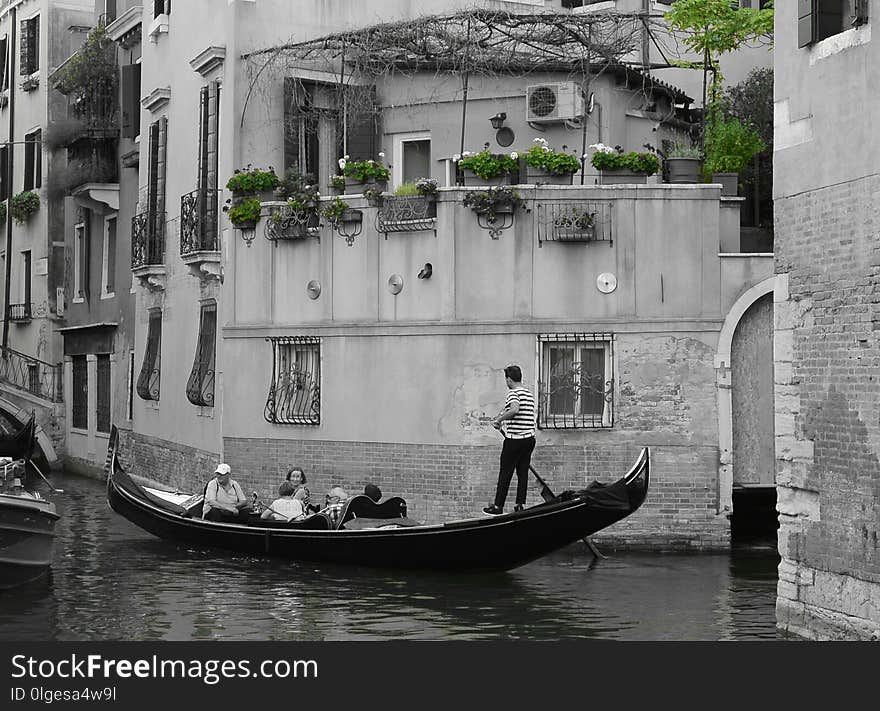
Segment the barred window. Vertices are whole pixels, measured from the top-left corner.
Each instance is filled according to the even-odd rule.
[[[110,356],[106,354],[97,354],[96,359],[96,428],[98,432],[110,433],[111,417],[111,379]]]
[[[539,394],[539,427],[546,429],[609,428],[613,426],[613,402],[614,386],[613,363],[613,334],[608,333],[542,334],[538,339],[540,365]]]
[[[216,324],[216,302],[204,302],[201,309],[199,335],[193,367],[186,388],[186,394],[189,401],[194,405],[210,407],[214,405],[215,359]]]
[[[279,424],[320,425],[321,340],[317,337],[273,337],[266,339],[271,343],[273,351],[273,362],[272,379],[263,417],[269,422]]]
[[[138,396],[145,400],[159,400],[161,355],[161,309],[150,309],[148,332],[144,358],[136,389]]]
[[[72,368],[72,419],[71,423],[73,428],[88,430],[88,391],[87,360],[85,355],[71,356]]]

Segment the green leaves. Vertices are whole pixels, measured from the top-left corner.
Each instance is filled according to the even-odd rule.
[[[280,181],[271,166],[267,172],[260,169],[253,168],[249,165],[245,170],[236,170],[234,174],[227,182],[226,187],[235,194],[240,195],[244,195],[271,191],[279,185]]]
[[[13,219],[19,224],[24,224],[29,218],[33,214],[40,208],[40,199],[38,193],[31,191],[23,191],[13,196],[10,200],[10,209]]]
[[[609,170],[622,169],[637,173],[642,173],[649,175],[656,173],[660,166],[659,160],[656,155],[648,153],[631,152],[627,153],[619,152],[596,151],[591,160],[592,165],[599,170]]]
[[[764,150],[765,144],[755,129],[734,118],[724,119],[719,118],[708,127],[705,144],[706,156],[704,166],[706,173],[739,173],[754,156]]]
[[[773,32],[774,12],[771,6],[762,10],[739,7],[738,3],[732,3],[728,0],[678,0],[665,15],[671,29],[684,33],[683,42],[686,48],[702,56],[708,54],[711,61],[716,62],[718,55],[738,49],[744,43],[764,37],[771,37]]]

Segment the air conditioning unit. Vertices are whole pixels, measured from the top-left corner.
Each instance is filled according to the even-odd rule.
[[[580,87],[574,82],[558,82],[528,86],[526,95],[527,103],[527,122],[544,123],[560,122],[584,116],[584,98]]]

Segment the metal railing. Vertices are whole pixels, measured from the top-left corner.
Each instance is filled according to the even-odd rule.
[[[214,189],[193,191],[181,197],[180,226],[180,255],[185,256],[194,252],[219,250],[218,214],[218,190]]]
[[[548,241],[579,242],[607,242],[609,246],[613,244],[612,221],[612,204],[606,201],[567,200],[561,201],[536,200],[536,221],[539,244]]]
[[[22,389],[34,395],[53,402],[63,402],[63,396],[62,365],[49,363],[8,348],[0,348],[0,380]]]
[[[164,265],[165,241],[164,227],[165,223],[165,212],[149,211],[132,216],[132,223],[131,268],[155,265]]]
[[[24,322],[32,320],[33,306],[31,303],[22,303],[20,304],[9,304],[9,320],[11,321]]]
[[[421,231],[434,229],[437,208],[434,196],[382,196],[376,218],[376,230],[381,233]]]

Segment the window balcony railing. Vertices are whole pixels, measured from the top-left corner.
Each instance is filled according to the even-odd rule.
[[[610,246],[613,242],[611,212],[611,203],[607,201],[590,201],[573,199],[564,201],[552,200],[544,200],[536,201],[536,221],[539,244],[546,241],[583,242],[607,242]]]
[[[379,233],[424,231],[435,229],[437,210],[435,195],[425,196],[382,196],[376,218],[376,228]]]
[[[9,348],[1,348],[0,353],[0,380],[47,400],[58,402],[63,402],[62,367],[59,363],[55,365],[21,353]]]
[[[215,189],[193,191],[181,197],[180,250],[180,255],[184,256],[199,252],[210,252],[219,251],[218,210],[218,203],[219,191]]]
[[[131,267],[134,269],[139,267],[164,265],[165,243],[164,225],[165,221],[165,212],[149,211],[135,215],[132,219]]]
[[[13,322],[28,322],[32,320],[33,306],[31,303],[22,303],[18,304],[9,304],[9,320]]]

